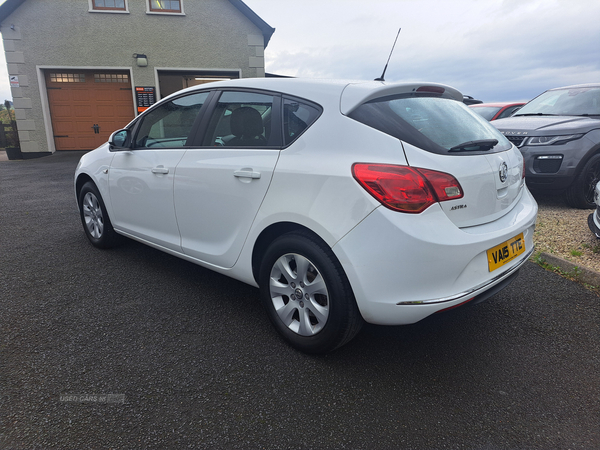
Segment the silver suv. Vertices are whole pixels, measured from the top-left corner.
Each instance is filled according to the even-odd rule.
[[[585,209],[596,207],[594,200],[594,189],[600,178],[600,84],[585,84],[552,89],[548,90],[525,105],[512,117],[491,122],[495,126],[519,149],[525,158],[527,186],[533,191],[565,190],[568,204],[573,207]]]

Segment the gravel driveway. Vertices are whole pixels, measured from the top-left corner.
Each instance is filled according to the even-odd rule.
[[[587,219],[592,210],[584,210],[572,208],[567,206],[563,196],[534,193],[539,206],[538,218],[534,238],[537,252],[545,252],[563,258],[579,266],[583,266],[600,273],[600,241],[588,228]]]
[[[273,330],[260,307],[256,289],[134,242],[106,252],[93,248],[83,235],[72,191],[72,177],[78,153],[62,153],[37,160],[0,162],[0,449],[167,449],[171,448],[244,449],[533,449],[600,449],[600,302],[595,294],[528,261],[512,286],[483,303],[438,314],[413,325],[401,327],[367,326],[350,344],[327,356],[306,356],[287,347]]]

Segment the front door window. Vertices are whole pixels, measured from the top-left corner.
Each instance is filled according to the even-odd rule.
[[[178,98],[163,104],[149,112],[144,116],[136,134],[134,144],[134,148],[180,148],[185,146],[192,130],[193,125],[200,110],[208,97],[209,92],[203,92]]]

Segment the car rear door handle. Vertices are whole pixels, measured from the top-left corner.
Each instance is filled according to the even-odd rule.
[[[169,169],[164,167],[165,166],[159,166],[154,168],[150,171],[155,174],[167,174],[169,173]]]
[[[261,174],[262,173],[253,171],[250,169],[243,169],[234,172],[234,176],[240,178],[260,179],[261,178]]]

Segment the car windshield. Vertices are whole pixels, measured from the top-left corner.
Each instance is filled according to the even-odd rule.
[[[488,106],[490,107],[473,107],[472,110],[487,120],[491,120],[500,109],[500,107],[494,107]]]
[[[581,88],[561,89],[547,91],[534,99],[520,109],[514,116],[535,115],[600,115],[600,87],[579,87]]]
[[[490,142],[497,141],[497,145],[491,147],[487,144],[479,147],[475,145],[469,147],[469,153],[480,151],[488,153],[508,150],[511,146],[510,142],[494,127],[482,117],[476,114],[461,102],[449,99],[434,97],[408,96],[403,95],[376,99],[360,106],[349,115],[352,118],[422,149],[433,153],[450,154],[463,144],[483,141]]]

